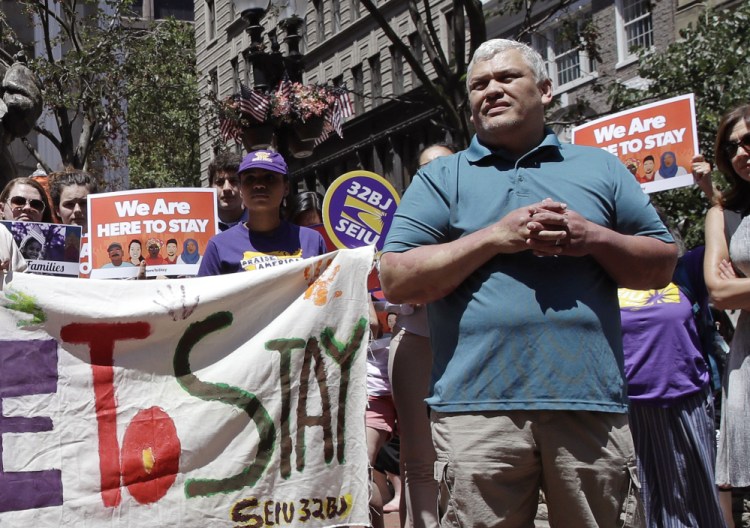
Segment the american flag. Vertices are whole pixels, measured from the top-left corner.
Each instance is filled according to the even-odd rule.
[[[353,107],[348,92],[344,87],[343,87],[336,90],[335,98],[332,110],[330,113],[328,120],[331,124],[331,128],[341,137],[343,137],[342,127],[345,118],[354,115]]]
[[[287,97],[291,95],[293,88],[293,84],[288,76],[287,72],[284,72],[283,76],[278,86],[277,91],[278,94]]]
[[[348,92],[343,88],[336,97],[336,105],[341,109],[342,117],[349,117],[354,115],[354,109]]]
[[[239,107],[241,112],[249,115],[257,121],[261,123],[265,121],[270,102],[268,98],[263,94],[253,89],[248,88],[244,84],[240,82],[240,90]]]
[[[224,109],[219,112],[219,129],[221,137],[225,142],[231,139],[237,140],[240,136],[241,132],[241,127],[234,112],[227,109]],[[235,95],[230,98],[226,99],[225,102],[229,107],[234,108],[239,96]]]
[[[328,110],[324,116],[324,125],[323,130],[320,136],[315,140],[314,145],[317,146],[327,139],[334,130],[334,126],[332,125],[333,113],[331,110]],[[341,136],[340,132],[338,136]]]
[[[220,117],[220,133],[222,138],[225,142],[231,139],[238,140],[241,134],[241,128],[239,124],[235,119],[224,117]]]

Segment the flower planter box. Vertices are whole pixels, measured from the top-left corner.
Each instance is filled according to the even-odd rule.
[[[292,125],[292,128],[297,138],[303,141],[316,141],[322,134],[325,122],[323,117],[313,116],[305,122],[297,122]]]
[[[254,150],[265,149],[271,146],[273,142],[275,128],[269,124],[260,124],[249,127],[244,127],[242,130],[241,140],[245,149],[249,152]]]

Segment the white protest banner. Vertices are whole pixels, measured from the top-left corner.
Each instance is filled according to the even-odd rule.
[[[89,249],[91,278],[124,278],[137,276],[139,263],[145,260],[147,277],[197,275],[202,256],[208,241],[217,231],[216,194],[214,189],[175,188],[171,189],[151,189],[95,194],[88,195]]]
[[[372,247],[337,252],[266,270],[212,277],[161,281],[87,281],[14,273],[0,293],[0,526],[71,527],[193,527],[348,526],[369,524],[367,463],[364,417],[366,403],[365,358],[368,334],[366,277],[374,260]]]
[[[692,159],[698,152],[698,142],[693,94],[687,94],[620,112],[575,127],[572,132],[572,143],[599,147],[617,156],[634,176],[644,191],[650,193],[691,185],[694,181],[691,172]]]

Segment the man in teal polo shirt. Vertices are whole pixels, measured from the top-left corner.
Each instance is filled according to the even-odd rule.
[[[433,351],[432,388],[428,399],[437,454],[436,476],[441,480],[441,525],[449,526],[532,527],[540,488],[545,491],[551,526],[616,527],[634,480],[634,458],[627,418],[617,286],[646,290],[668,284],[677,258],[673,241],[634,178],[618,159],[599,149],[562,144],[544,124],[544,109],[552,101],[552,88],[541,57],[525,44],[497,39],[480,45],[468,69],[467,82],[475,136],[467,150],[438,159],[419,171],[404,196],[384,247],[380,270],[384,291],[391,302],[428,303]]]

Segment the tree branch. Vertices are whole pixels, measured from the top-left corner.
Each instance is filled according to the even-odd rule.
[[[41,165],[45,172],[49,174],[52,170],[43,160],[41,155],[35,147],[29,142],[27,137],[23,136],[25,137],[20,138],[22,143],[32,157],[36,159],[37,163]]]
[[[404,44],[371,0],[361,0],[361,2],[373,17],[378,24],[395,47],[401,51],[403,56],[412,68],[428,93],[441,107],[446,112],[448,121],[457,129],[461,130],[461,120],[456,109],[451,100],[444,91],[429,78],[421,65],[414,56],[409,47]],[[467,133],[462,129],[462,133]]]
[[[439,69],[446,75],[450,74],[449,62],[445,54],[443,49],[432,19],[432,12],[428,0],[423,0],[423,4],[425,9],[423,32],[425,26],[429,38],[423,41],[426,46],[431,46],[433,50],[433,56],[437,57],[437,61],[432,61],[435,66],[437,62],[442,67]],[[416,12],[417,18],[419,18],[418,12]],[[439,71],[436,66],[436,72]]]

